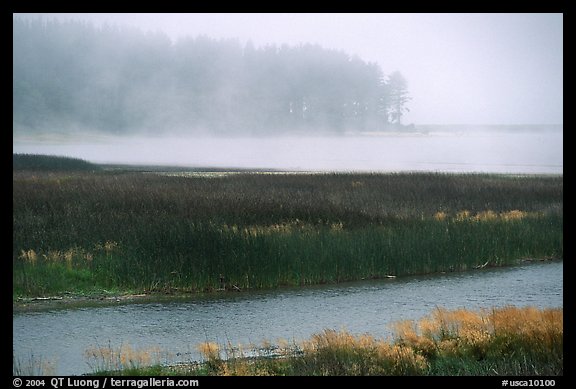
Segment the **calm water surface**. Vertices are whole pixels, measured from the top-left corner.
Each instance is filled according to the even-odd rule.
[[[63,142],[52,141],[36,142],[32,139],[16,138],[13,143],[14,153],[33,153],[59,155],[83,158],[96,163],[122,163],[249,168],[267,168],[287,170],[372,171],[388,172],[401,171],[472,172],[563,174],[563,131],[549,131],[518,133],[492,131],[482,132],[411,134],[367,136],[251,138],[167,137],[127,138],[127,137],[67,140]]]
[[[129,344],[132,348],[157,346],[174,354],[174,361],[197,359],[196,345],[207,340],[235,344],[261,343],[264,339],[275,341],[279,339],[300,340],[326,328],[345,329],[357,334],[368,332],[382,337],[390,335],[389,324],[397,320],[416,319],[428,314],[437,306],[452,309],[464,307],[469,309],[509,305],[545,307],[563,307],[563,266],[562,262],[524,264],[514,267],[404,278],[247,293],[226,293],[221,296],[157,303],[151,303],[13,314],[13,346],[15,357],[26,361],[31,355],[54,364],[57,374],[65,375],[91,372],[83,353],[90,346],[113,347]]]

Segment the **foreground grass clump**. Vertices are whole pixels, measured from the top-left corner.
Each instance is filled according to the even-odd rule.
[[[299,344],[286,342],[278,345],[267,345],[266,349],[223,346],[209,342],[199,345],[198,349],[204,357],[203,362],[177,366],[143,366],[137,363],[127,370],[117,369],[114,374],[163,375],[167,374],[194,375],[438,375],[563,375],[563,309],[546,309],[505,307],[476,312],[462,309],[452,311],[437,309],[431,315],[416,322],[410,321],[396,323],[392,338],[388,340],[374,338],[368,334],[356,336],[344,331],[326,330]],[[107,374],[101,369],[98,374]]]
[[[214,178],[198,176],[189,177],[129,172],[51,173],[46,175],[21,171],[13,176],[13,292],[15,296],[31,296],[102,289],[119,289],[176,293],[227,289],[234,290],[338,282],[363,279],[460,270],[514,264],[524,258],[563,258],[563,177],[430,174],[303,174],[293,175],[239,174]]]
[[[137,348],[133,347],[128,344],[123,344],[118,348],[114,348],[109,344],[106,346],[97,346],[91,347],[84,351],[84,355],[88,363],[92,370],[103,372],[121,371],[125,375],[142,375],[144,371],[151,375],[159,374],[162,370],[161,364],[169,358],[169,353],[163,351],[158,347]]]

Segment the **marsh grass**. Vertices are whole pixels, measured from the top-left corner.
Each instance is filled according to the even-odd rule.
[[[262,346],[235,347],[208,342],[198,345],[203,361],[181,366],[167,366],[154,369],[152,374],[211,375],[227,376],[234,375],[300,375],[311,376],[380,375],[489,375],[523,376],[542,375],[548,376],[563,375],[563,308],[539,309],[531,307],[519,308],[510,306],[477,311],[436,309],[432,314],[417,321],[406,321],[393,323],[393,335],[387,339],[379,339],[368,334],[354,335],[346,331],[325,330],[302,342],[279,341],[277,345],[266,341]],[[135,374],[146,373],[146,369],[135,369]],[[126,374],[121,370],[115,374]]]
[[[171,358],[169,353],[161,350],[159,347],[133,347],[129,344],[123,344],[116,348],[109,344],[105,346],[92,346],[85,350],[84,356],[91,369],[102,373],[106,372],[121,371],[128,375],[136,375],[140,369],[146,369],[155,366],[159,366]]]
[[[436,309],[433,314],[418,321],[407,321],[395,323],[393,336],[389,339],[378,339],[367,334],[353,335],[345,331],[326,330],[291,348],[278,348],[286,352],[277,354],[277,358],[240,358],[223,360],[213,353],[203,353],[211,375],[275,375],[279,374],[298,375],[563,375],[563,309],[537,309],[532,307],[520,308],[510,306],[479,311]]]
[[[303,345],[304,354],[289,362],[296,367],[295,374],[346,375],[563,375],[563,309],[537,309],[532,307],[518,308],[513,306],[480,311],[436,309],[433,314],[420,320],[395,323],[392,341],[376,339],[368,335],[354,336],[346,332],[328,330],[314,336]]]
[[[15,356],[13,351],[13,376],[39,376],[54,375],[55,367],[54,361],[51,361],[35,355],[31,353],[28,358],[23,359]]]
[[[338,174],[290,175],[238,174],[216,178],[167,176],[138,172],[44,173],[20,171],[13,174],[13,290],[15,295],[36,295],[106,288],[128,289],[172,293],[225,289],[234,290],[313,284],[447,271],[469,270],[477,267],[513,264],[524,258],[563,258],[562,177],[428,174]]]

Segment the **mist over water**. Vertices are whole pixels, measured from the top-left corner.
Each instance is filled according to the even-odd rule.
[[[428,171],[447,172],[562,173],[563,73],[563,15],[559,14],[228,14],[13,14],[13,147],[15,153],[35,153],[79,157],[95,163],[173,165],[194,167],[331,171]]]
[[[563,132],[557,129],[553,131],[502,132],[494,131],[466,131],[463,127],[461,132],[397,133],[384,133],[371,135],[279,137],[210,137],[206,136],[188,137],[179,136],[153,137],[112,137],[100,136],[96,138],[42,141],[32,138],[14,139],[13,153],[31,153],[79,157],[97,163],[229,168],[248,168],[298,171],[373,172],[426,171],[439,172],[476,172],[544,174],[563,174]]]

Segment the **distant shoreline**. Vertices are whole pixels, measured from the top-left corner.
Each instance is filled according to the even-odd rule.
[[[13,143],[44,143],[49,144],[99,142],[105,143],[111,140],[126,139],[134,137],[139,138],[160,139],[164,137],[173,138],[192,138],[239,139],[262,138],[278,139],[295,137],[314,138],[320,138],[325,137],[330,138],[364,136],[408,136],[431,135],[440,133],[455,134],[472,134],[484,132],[491,133],[497,132],[502,133],[522,133],[555,132],[563,131],[563,124],[525,124],[503,125],[478,125],[456,124],[441,125],[437,124],[422,124],[420,125],[409,125],[401,129],[354,131],[335,132],[327,131],[319,131],[311,133],[306,131],[298,131],[269,135],[262,133],[227,133],[213,134],[209,132],[192,130],[188,132],[178,130],[173,132],[165,131],[154,133],[145,131],[141,132],[130,132],[118,133],[99,131],[77,130],[13,130]]]

